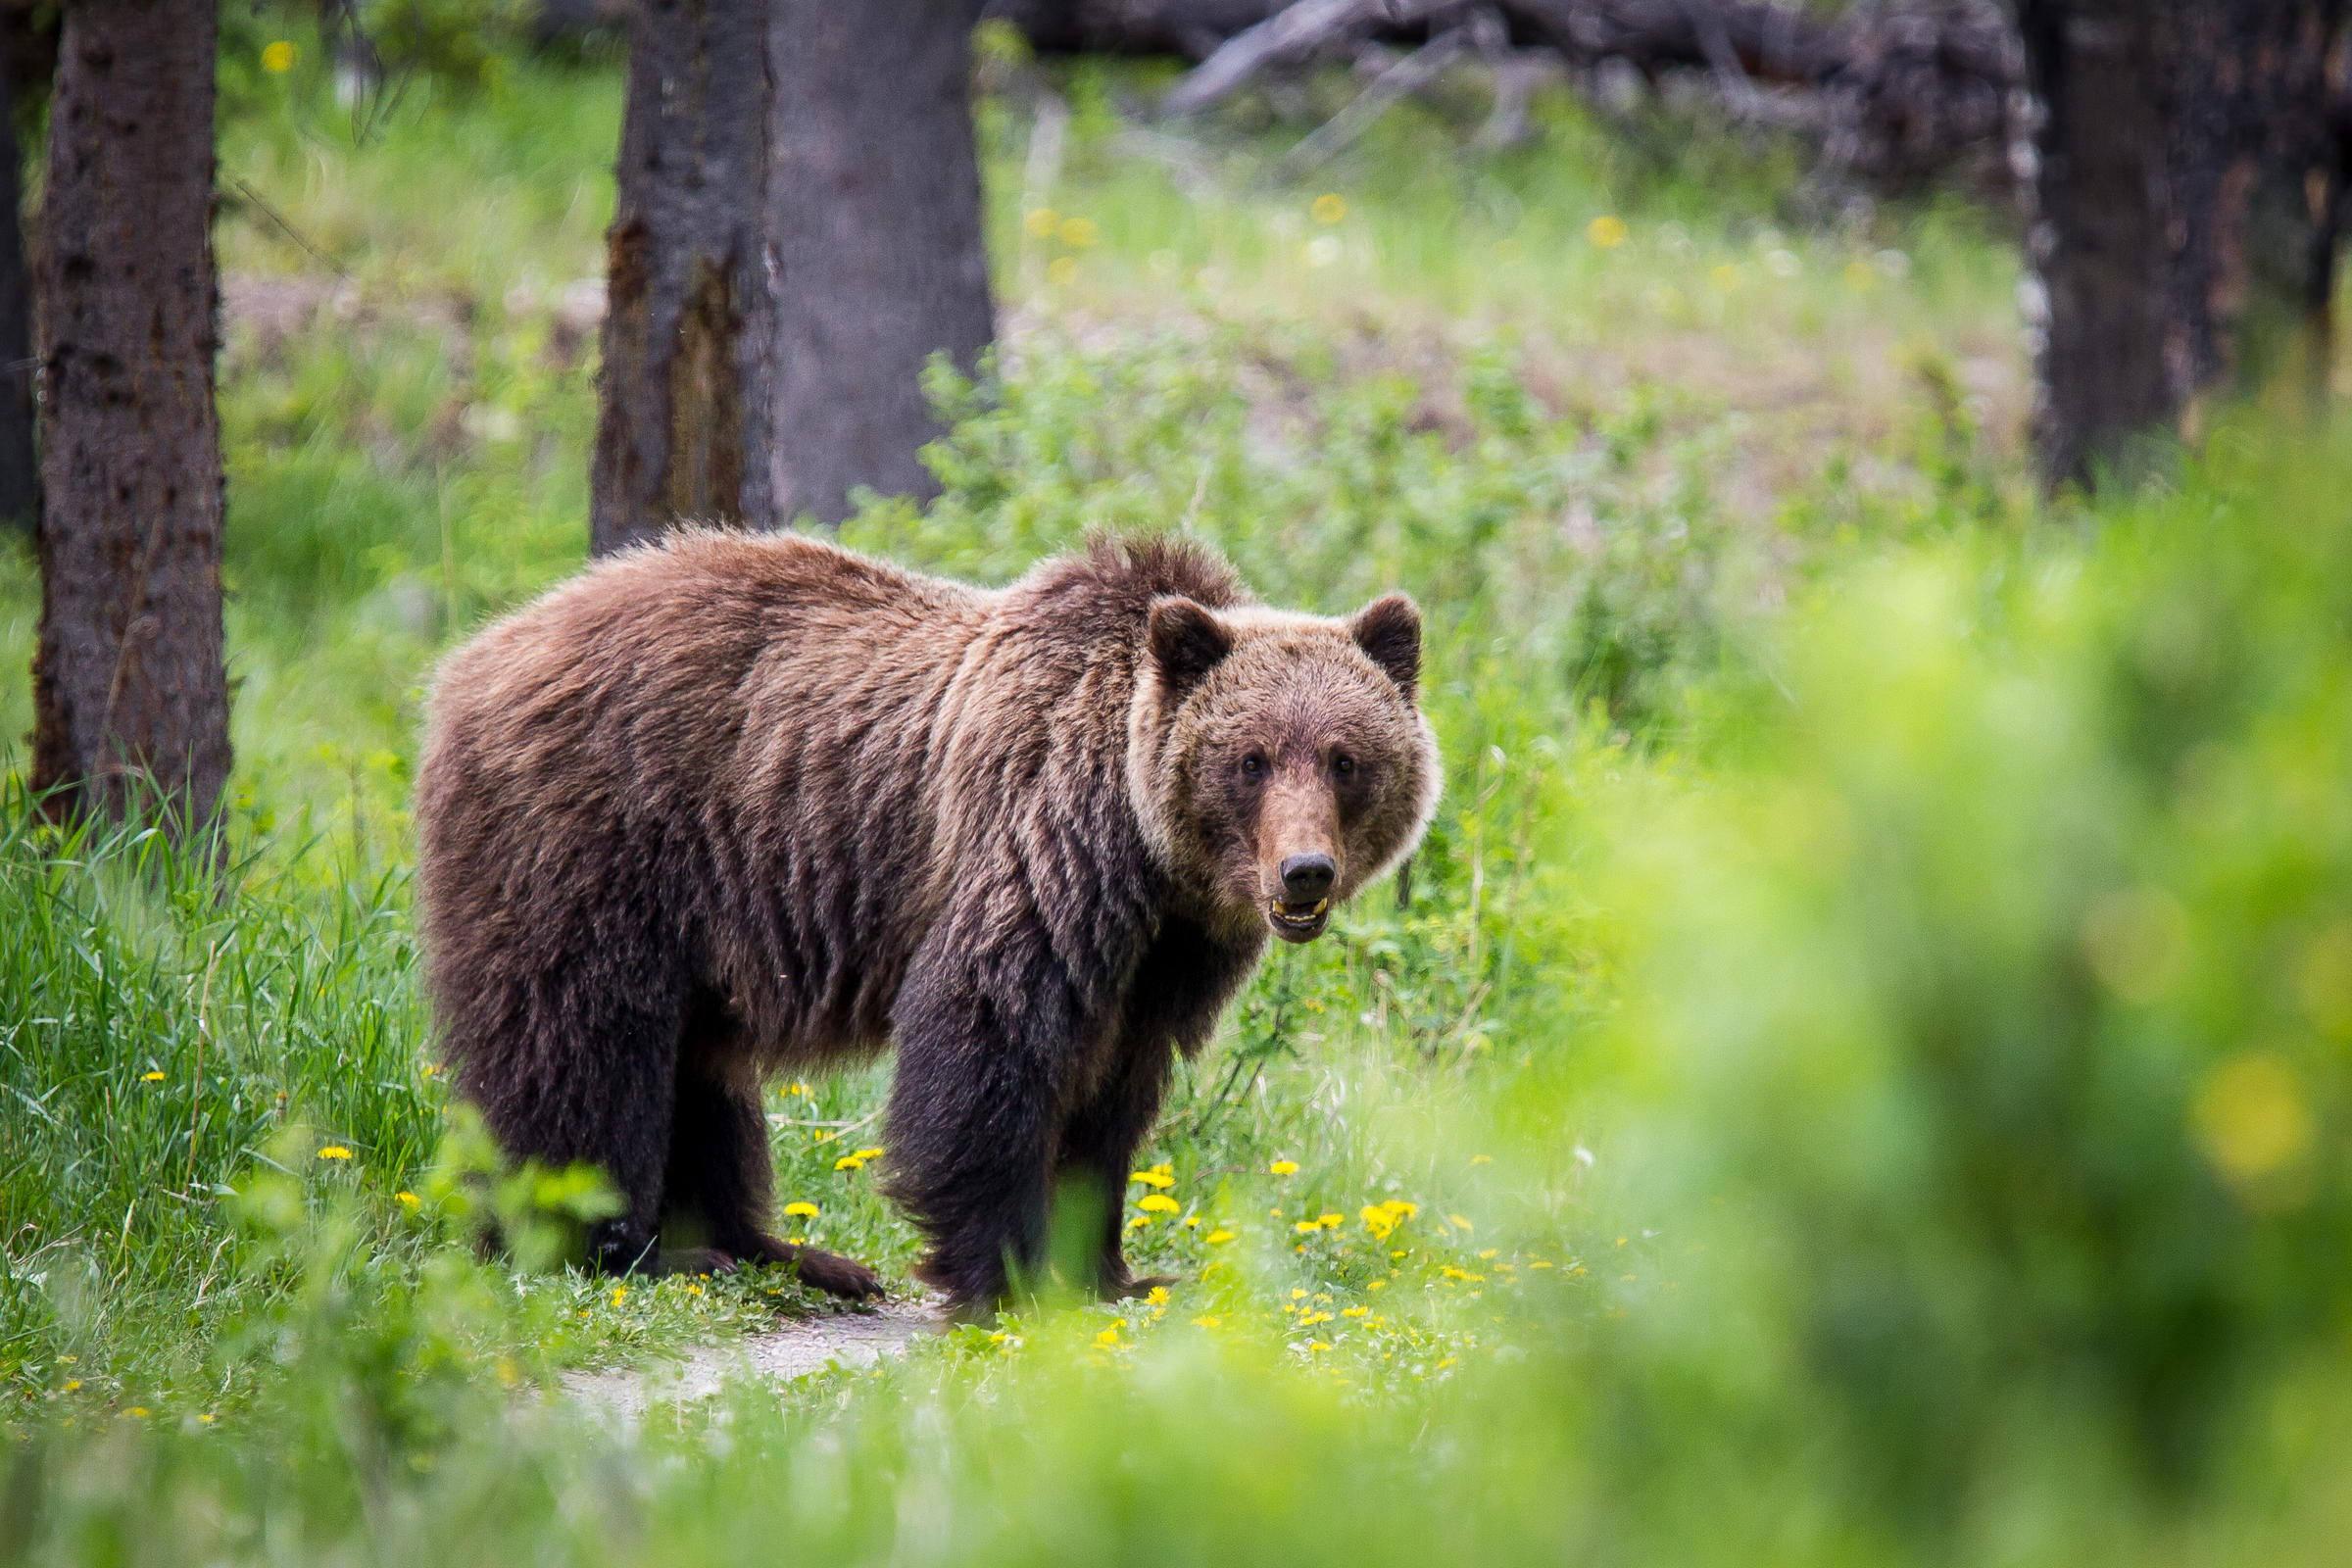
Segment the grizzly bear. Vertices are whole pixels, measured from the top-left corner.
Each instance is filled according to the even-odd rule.
[[[959,1308],[982,1311],[1004,1296],[1010,1268],[1039,1264],[1052,1198],[1068,1183],[1091,1187],[1103,1214],[1094,1286],[1113,1295],[1137,1288],[1121,1256],[1121,1200],[1132,1155],[1152,1125],[1178,1051],[1196,1053],[1272,935],[1297,944],[1321,934],[1332,908],[1411,851],[1432,815],[1441,781],[1435,741],[1417,706],[1420,614],[1400,593],[1340,620],[1260,608],[1211,551],[1176,538],[1096,542],[996,592],[916,574],[811,538],[693,529],[613,557],[479,633],[439,669],[416,803],[428,988],[458,1083],[513,1157],[602,1166],[627,1206],[589,1232],[591,1261],[608,1270],[778,1261],[837,1295],[881,1290],[863,1265],[774,1238],[761,1075],[898,1052],[885,1134],[888,1184],[929,1243],[918,1273]]]

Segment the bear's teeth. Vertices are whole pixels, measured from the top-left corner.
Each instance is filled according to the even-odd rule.
[[[1325,899],[1317,902],[1310,913],[1314,916],[1321,916],[1329,908],[1329,900]]]

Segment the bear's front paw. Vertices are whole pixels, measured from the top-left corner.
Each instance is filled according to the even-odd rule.
[[[885,1294],[884,1284],[876,1273],[855,1260],[808,1247],[792,1248],[792,1262],[803,1282],[833,1295],[853,1299],[878,1298]]]

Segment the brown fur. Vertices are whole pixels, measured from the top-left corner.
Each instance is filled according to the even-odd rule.
[[[795,1261],[811,1281],[853,1295],[879,1288],[858,1264],[779,1243],[765,1230],[771,1184],[758,1079],[899,1048],[888,1133],[890,1183],[932,1244],[921,1273],[961,1304],[995,1299],[1011,1263],[1038,1260],[1050,1192],[1066,1180],[1092,1184],[1106,1203],[1100,1284],[1123,1289],[1117,1203],[1132,1153],[1152,1126],[1176,1049],[1197,1051],[1274,930],[1306,941],[1327,916],[1288,891],[1326,874],[1342,900],[1411,849],[1435,808],[1436,747],[1414,705],[1420,627],[1409,601],[1394,595],[1345,622],[1251,606],[1227,566],[1188,542],[1099,543],[996,592],[920,576],[802,536],[688,531],[599,564],[452,654],[438,677],[416,803],[429,986],[459,1080],[513,1155],[603,1165],[629,1205],[591,1236],[596,1261],[617,1269],[648,1258],[665,1217],[726,1256]]]

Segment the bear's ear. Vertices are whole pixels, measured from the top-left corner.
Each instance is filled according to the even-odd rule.
[[[1232,633],[1207,610],[1187,598],[1165,597],[1154,602],[1150,612],[1150,654],[1172,694],[1180,698],[1229,655],[1234,647]]]
[[[1377,600],[1356,614],[1348,623],[1351,635],[1361,650],[1391,677],[1408,701],[1415,701],[1420,667],[1421,618],[1414,601],[1402,593],[1392,593]]]

